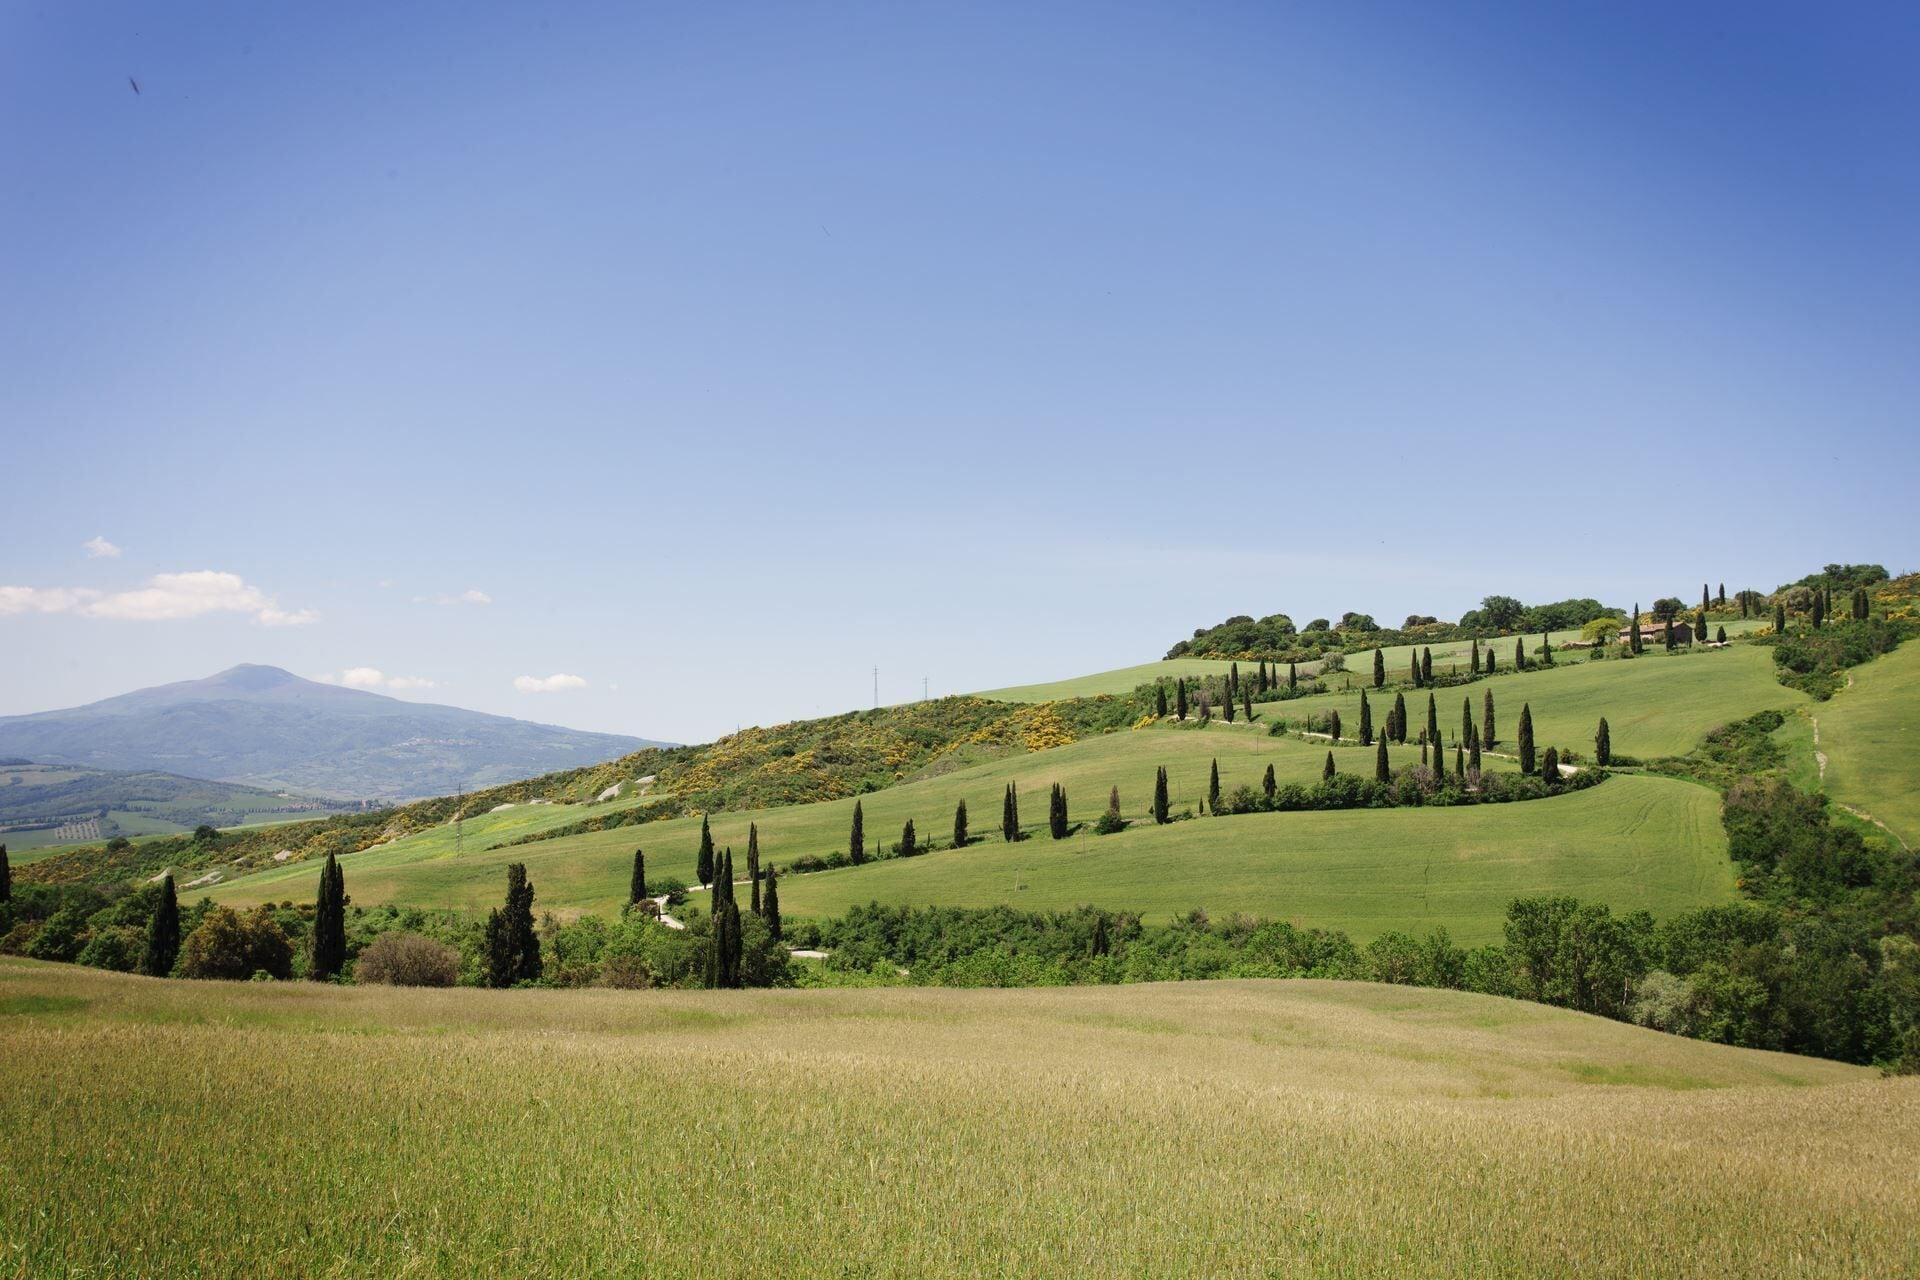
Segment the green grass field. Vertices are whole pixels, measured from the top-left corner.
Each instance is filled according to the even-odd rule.
[[[1715,1046],[1539,1006],[1459,993],[1321,982],[1243,982],[1023,991],[503,992],[168,982],[0,959],[1,1246],[9,1275],[679,1277],[1439,1276],[1897,1276],[1920,1270],[1920,1083],[1836,1064]]]
[[[1570,747],[1590,757],[1597,720],[1608,718],[1614,753],[1646,759],[1687,753],[1710,729],[1768,708],[1791,709],[1808,701],[1807,696],[1777,683],[1769,650],[1737,645],[1726,649],[1675,654],[1651,653],[1632,660],[1564,657],[1550,670],[1499,675],[1465,686],[1435,691],[1441,729],[1451,739],[1459,730],[1462,698],[1470,699],[1476,724],[1481,720],[1484,695],[1491,690],[1496,703],[1496,727],[1506,750],[1511,750],[1523,704],[1531,706],[1537,746]],[[1350,672],[1352,688],[1285,702],[1257,705],[1262,714],[1298,720],[1312,713],[1338,709],[1348,727],[1357,723],[1360,689],[1370,683],[1370,658]],[[1427,691],[1406,690],[1410,719],[1417,725],[1424,721]],[[1392,699],[1392,689],[1373,695],[1377,723]],[[1401,674],[1389,663],[1389,678]]]
[[[1179,659],[1147,663],[1073,678],[986,691],[973,696],[1001,701],[1030,703],[1129,693],[1139,686],[1161,679],[1172,680],[1179,677],[1225,676],[1234,664],[1224,660],[1198,659]]]
[[[1805,714],[1818,721],[1819,750],[1828,757],[1823,786],[1834,799],[1872,815],[1909,846],[1920,845],[1920,769],[1914,752],[1920,747],[1920,642],[1911,642],[1851,671],[1852,683],[1826,703],[1810,705]]]

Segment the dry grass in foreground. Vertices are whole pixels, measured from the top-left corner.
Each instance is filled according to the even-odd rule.
[[[1035,991],[918,990],[698,993],[412,991],[159,981],[0,960],[0,1274],[198,1276],[834,1276],[1911,1275],[1920,1270],[1920,1080],[1885,1081],[1851,1067],[1685,1041],[1561,1011],[1474,995],[1338,983],[1257,982]]]

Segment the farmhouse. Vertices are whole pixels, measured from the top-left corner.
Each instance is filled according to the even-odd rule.
[[[1648,624],[1640,627],[1640,638],[1643,645],[1664,645],[1665,629],[1663,624]],[[1678,645],[1692,643],[1693,636],[1691,624],[1676,620],[1673,626],[1674,642]],[[1625,644],[1631,640],[1633,632],[1631,627],[1624,627],[1619,632],[1617,637],[1620,643]]]

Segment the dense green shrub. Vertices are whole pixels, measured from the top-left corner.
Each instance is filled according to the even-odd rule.
[[[461,956],[457,948],[416,933],[397,930],[379,936],[361,952],[353,970],[354,980],[359,983],[403,986],[450,987],[458,981],[461,971]]]

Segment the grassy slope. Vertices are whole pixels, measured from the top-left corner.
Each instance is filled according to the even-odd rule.
[[[1920,1084],[1842,1066],[1692,1042],[1562,1011],[1467,994],[1332,983],[1201,983],[1121,989],[680,993],[409,991],[281,985],[168,983],[0,960],[0,1185],[0,1238],[20,1275],[154,1273],[261,1277],[496,1274],[509,1257],[516,1276],[1237,1276],[1902,1275],[1920,1270]]]
[[[1810,706],[1807,713],[1818,719],[1819,749],[1828,756],[1824,787],[1836,800],[1871,813],[1910,846],[1920,845],[1920,787],[1916,787],[1915,751],[1920,745],[1920,642],[1911,642],[1850,672],[1852,684],[1827,703]]]
[[[1476,723],[1480,721],[1484,695],[1491,690],[1496,703],[1496,726],[1505,749],[1511,751],[1523,703],[1531,706],[1537,746],[1570,747],[1589,755],[1598,718],[1608,718],[1614,752],[1643,759],[1687,752],[1712,728],[1768,708],[1790,709],[1808,701],[1807,696],[1778,684],[1768,649],[1737,645],[1726,649],[1669,655],[1654,652],[1633,660],[1565,658],[1551,670],[1500,675],[1466,686],[1435,691],[1440,724],[1450,741],[1459,729],[1462,698],[1470,698]],[[1360,688],[1370,680],[1370,660],[1351,674],[1354,688],[1262,707],[1264,713],[1297,720],[1311,712],[1338,709],[1347,725],[1357,724]],[[1416,727],[1424,721],[1426,692],[1406,690],[1410,718]],[[1392,689],[1374,698],[1376,723],[1392,700]],[[1398,674],[1389,663],[1390,678]]]
[[[1180,659],[1147,663],[1073,678],[986,691],[973,696],[1000,701],[1029,703],[1128,693],[1140,685],[1160,679],[1201,676],[1225,676],[1233,664],[1226,660]]]
[[[1197,906],[1217,915],[1235,910],[1347,931],[1361,942],[1395,928],[1421,933],[1441,925],[1463,944],[1497,941],[1508,902],[1516,895],[1564,891],[1623,910],[1645,908],[1660,916],[1732,897],[1733,885],[1714,793],[1689,783],[1623,775],[1587,792],[1544,801],[1479,808],[1249,815],[1134,828],[1120,835],[1004,844],[996,838],[965,850],[790,878],[781,885],[782,910],[793,915],[831,915],[870,900],[901,904],[992,905],[1054,910],[1088,902],[1139,910],[1158,920]]]

